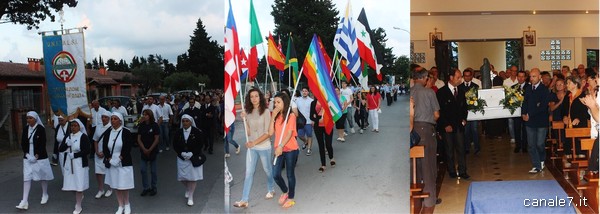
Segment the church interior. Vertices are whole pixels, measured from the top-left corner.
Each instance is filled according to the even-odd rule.
[[[534,68],[554,74],[566,66],[576,72],[579,65],[598,71],[599,29],[599,4],[598,0],[564,1],[560,0],[532,1],[507,0],[503,1],[482,1],[460,0],[453,1],[413,0],[411,4],[411,62],[428,70],[435,66],[439,71],[437,79],[447,80],[451,67],[461,71],[472,67],[476,78],[480,76],[484,57],[493,67],[492,77],[506,74],[513,65],[526,72]],[[544,212],[541,207],[554,209],[565,208],[549,202],[559,202],[562,196],[568,203],[571,198],[574,206],[567,206],[566,213],[598,213],[598,173],[588,170],[589,154],[572,156],[563,144],[574,139],[580,141],[581,149],[592,153],[591,145],[595,142],[590,135],[591,124],[584,128],[571,128],[561,122],[549,121],[549,132],[566,133],[567,137],[548,134],[546,141],[546,165],[540,173],[527,173],[532,166],[528,152],[513,152],[516,148],[507,123],[488,123],[484,120],[476,120],[479,124],[477,132],[481,147],[480,151],[467,153],[466,162],[470,179],[449,177],[443,153],[440,149],[443,139],[438,139],[438,171],[436,184],[421,183],[418,179],[411,180],[411,213],[470,213],[481,212],[487,208],[493,208],[494,212],[526,212],[535,213]],[[415,169],[418,160],[424,156],[422,149],[414,146],[411,150],[411,165]],[[422,201],[426,197],[438,197],[442,201],[431,208],[423,206]],[[436,196],[423,191],[423,185],[437,185]],[[485,132],[489,129],[502,130],[497,137]],[[416,178],[419,171],[413,170],[410,177]],[[534,197],[543,196],[543,204],[530,204],[542,202]],[[505,116],[495,120],[508,120]],[[469,148],[471,142],[465,142]]]

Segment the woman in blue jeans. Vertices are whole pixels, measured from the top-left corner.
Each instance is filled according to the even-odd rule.
[[[236,141],[232,139],[235,132],[235,125],[231,125],[233,126],[230,126],[229,130],[226,135],[225,138],[224,148],[225,152],[225,158],[229,158],[230,157],[229,150],[229,144],[233,144],[236,149],[236,154],[239,154],[240,152],[240,147]]]
[[[243,192],[242,199],[234,203],[234,207],[244,208],[248,207],[249,196],[253,181],[253,177],[258,159],[260,159],[267,178],[267,189],[268,191],[265,197],[267,199],[273,198],[275,193],[274,188],[274,180],[272,174],[272,151],[269,130],[269,122],[271,121],[271,117],[270,113],[267,109],[267,103],[261,91],[256,88],[252,88],[247,94],[245,101],[245,112],[242,112],[242,117],[245,117],[247,125],[248,139],[246,146],[248,149],[246,155],[246,169]]]

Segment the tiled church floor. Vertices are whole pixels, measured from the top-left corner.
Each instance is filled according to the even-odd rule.
[[[551,173],[546,168],[542,173],[534,174],[527,173],[532,167],[528,153],[514,153],[514,144],[511,144],[507,135],[500,139],[491,139],[480,136],[481,146],[481,152],[477,155],[473,154],[474,149],[471,149],[471,153],[467,155],[467,173],[471,176],[470,180],[461,180],[457,178],[451,179],[446,172],[438,197],[442,199],[442,203],[435,207],[435,213],[464,213],[465,203],[469,186],[472,181],[497,181],[520,180],[547,180],[554,179]]]

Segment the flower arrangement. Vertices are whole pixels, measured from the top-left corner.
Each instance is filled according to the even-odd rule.
[[[501,100],[500,99],[500,104],[502,104],[504,109],[509,109],[510,113],[513,114],[517,108],[520,108],[524,99],[523,92],[523,91],[518,88],[506,87],[506,85],[504,88],[505,92],[505,98]]]
[[[138,127],[140,122],[142,122],[142,118],[143,118],[140,114],[136,120],[135,119],[134,126],[137,127]]]
[[[467,106],[467,110],[471,111],[474,113],[481,112],[482,114],[486,114],[485,113],[484,107],[488,105],[487,104],[485,100],[478,97],[477,89],[474,87],[470,88],[465,94]]]

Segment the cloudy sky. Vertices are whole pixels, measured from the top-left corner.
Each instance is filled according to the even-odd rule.
[[[352,14],[355,20],[358,16],[362,8],[364,7],[371,28],[383,27],[387,34],[387,47],[392,47],[393,52],[396,56],[405,55],[409,56],[410,50],[410,0],[351,0]],[[239,36],[240,44],[244,49],[248,49],[250,40],[250,31],[249,14],[250,0],[231,0],[232,7],[235,18]],[[275,30],[273,18],[270,14],[272,10],[271,6],[275,2],[272,0],[255,0],[253,1],[262,36],[268,35],[268,32]],[[337,10],[341,13],[345,10],[348,0],[332,0]],[[229,8],[229,4],[225,2],[224,14],[227,15]],[[258,53],[262,56],[262,48],[258,48]],[[326,46],[328,42],[323,41]],[[332,45],[331,41],[328,45]]]
[[[129,63],[134,55],[143,56],[150,54],[159,54],[174,64],[177,56],[187,51],[191,35],[196,27],[197,20],[201,18],[209,35],[215,40],[222,44],[223,38],[224,15],[223,10],[224,0],[180,0],[176,1],[164,0],[130,0],[126,1],[112,0],[103,0],[101,1],[79,1],[77,7],[64,9],[65,18],[64,28],[71,28],[87,26],[85,33],[86,56],[87,62],[101,54],[105,61],[110,58],[119,59],[124,59]],[[41,36],[37,32],[42,31],[60,30],[60,22],[50,22],[49,18],[39,25],[39,29],[29,30],[23,25],[15,25],[11,23],[0,24],[0,39],[4,42],[0,49],[0,61],[9,61],[25,63],[28,57],[41,58],[43,54]]]

